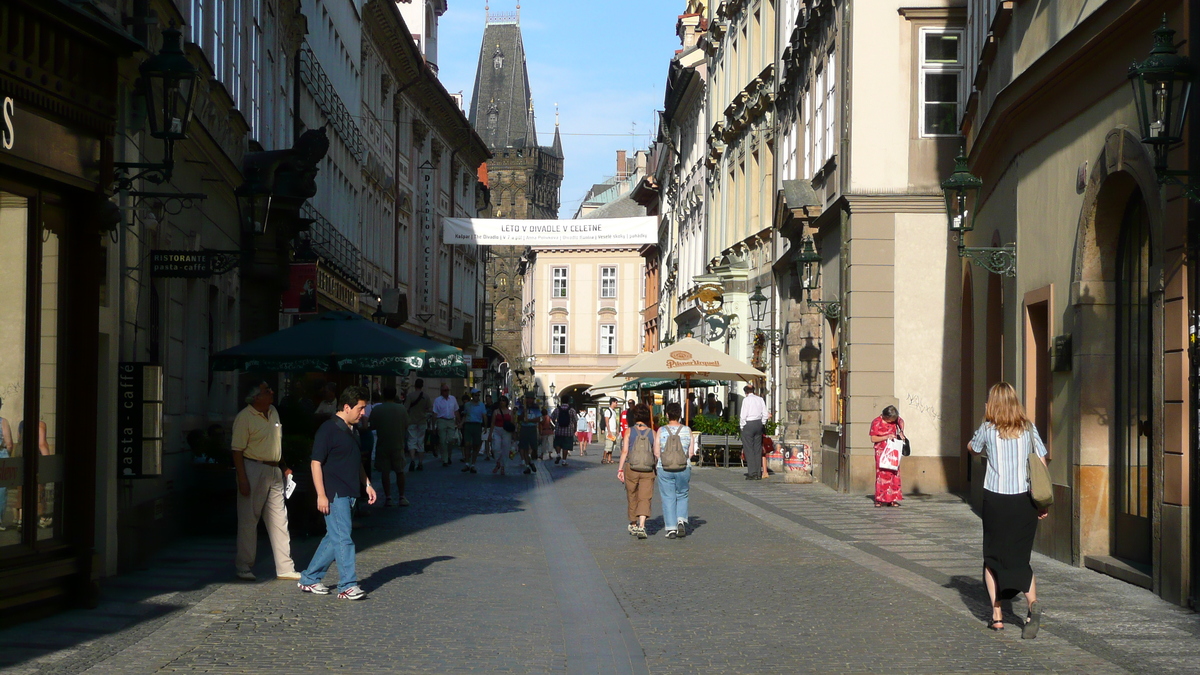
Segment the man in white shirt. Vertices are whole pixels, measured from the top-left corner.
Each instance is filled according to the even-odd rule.
[[[441,395],[433,401],[433,411],[439,439],[439,456],[441,457],[443,466],[451,466],[451,449],[455,444],[459,434],[458,430],[460,426],[460,407],[455,397],[450,394],[449,384],[441,384]]]
[[[742,403],[740,421],[743,456],[747,467],[746,480],[762,480],[762,446],[764,425],[771,415],[767,411],[764,399],[755,394],[755,388],[751,385],[746,385],[744,389],[745,396]]]

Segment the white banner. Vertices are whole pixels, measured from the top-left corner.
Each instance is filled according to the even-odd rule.
[[[451,245],[517,245],[540,246],[625,246],[658,243],[657,218],[653,216],[601,219],[541,220],[480,219],[443,218],[443,243]]]

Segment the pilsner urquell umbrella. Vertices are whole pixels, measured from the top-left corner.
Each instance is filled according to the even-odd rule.
[[[715,349],[693,338],[685,338],[644,358],[635,364],[619,369],[614,375],[636,378],[684,378],[689,390],[692,378],[750,381],[766,377],[765,373],[742,361]]]
[[[213,368],[218,371],[335,372],[382,375],[402,375],[413,371],[432,377],[466,376],[465,362],[460,349],[375,323],[353,312],[325,312],[311,320],[217,353],[213,358]]]

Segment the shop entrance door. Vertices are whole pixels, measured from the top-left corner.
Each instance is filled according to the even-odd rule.
[[[1116,386],[1114,424],[1116,443],[1114,456],[1113,487],[1115,526],[1112,555],[1126,560],[1147,565],[1151,564],[1151,451],[1153,383],[1151,370],[1152,342],[1152,318],[1149,288],[1151,243],[1148,215],[1139,194],[1131,199],[1123,218],[1118,248],[1115,382]]]

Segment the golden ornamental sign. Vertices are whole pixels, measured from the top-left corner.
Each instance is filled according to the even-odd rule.
[[[700,308],[705,314],[710,315],[719,313],[723,306],[723,287],[716,284],[704,284],[695,292],[695,297]]]

